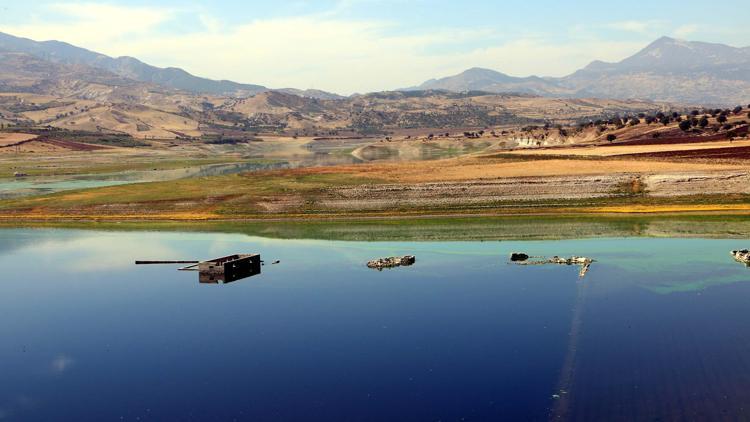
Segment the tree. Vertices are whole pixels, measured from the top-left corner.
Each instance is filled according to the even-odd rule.
[[[742,106],[739,106],[739,105],[735,107],[733,111],[735,115],[739,115],[740,114],[742,110]]]
[[[727,119],[726,115],[722,114],[721,114],[717,117],[717,121],[720,123],[724,123],[728,120]]]
[[[688,131],[691,127],[691,123],[689,120],[685,120],[679,123],[679,128],[684,131]]]
[[[702,128],[706,128],[704,127],[708,126],[709,122],[708,118],[704,116],[699,121],[699,126]]]
[[[665,126],[667,126],[670,122],[670,118],[667,116],[662,116],[660,120],[660,124],[661,123]]]
[[[608,134],[606,138],[608,142],[612,143],[614,141],[617,139],[617,136],[613,134]]]

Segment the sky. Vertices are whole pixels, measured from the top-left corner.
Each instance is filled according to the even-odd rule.
[[[380,0],[266,1],[217,0],[211,1],[172,0],[85,2],[0,0],[0,31],[37,40],[56,39],[112,56],[132,56],[159,67],[178,66],[198,76],[258,84],[274,88],[311,88],[346,94],[380,91],[417,85],[428,79],[452,75],[472,67],[489,68],[515,76],[565,76],[595,60],[619,61],[643,48],[662,35],[683,39],[722,43],[740,47],[750,45],[750,11],[745,0],[725,0],[716,3],[688,0],[634,1],[618,3],[585,0],[570,2],[548,0],[472,1]]]

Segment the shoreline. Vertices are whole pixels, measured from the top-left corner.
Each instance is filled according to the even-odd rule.
[[[62,214],[56,213],[0,214],[0,225],[9,223],[60,222],[115,222],[119,221],[136,222],[205,222],[226,223],[293,222],[297,223],[312,222],[378,221],[438,219],[495,218],[518,219],[538,217],[547,218],[578,218],[637,217],[641,216],[660,217],[703,216],[750,216],[750,203],[740,204],[692,205],[632,205],[589,207],[543,208],[538,209],[528,208],[517,209],[512,212],[432,212],[426,211],[371,213],[292,214],[246,215],[236,215],[232,216],[213,213],[161,213],[145,214],[141,213],[125,214]]]

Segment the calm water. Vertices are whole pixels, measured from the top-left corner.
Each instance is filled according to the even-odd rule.
[[[127,171],[112,173],[64,175],[56,176],[31,176],[20,178],[0,177],[0,199],[5,199],[46,194],[69,190],[94,188],[127,184],[216,176],[272,169],[346,165],[372,161],[431,160],[459,156],[482,148],[459,145],[453,148],[443,148],[433,145],[421,145],[403,156],[397,148],[392,149],[381,145],[376,152],[361,153],[359,158],[352,155],[351,151],[359,147],[372,144],[375,140],[368,138],[363,139],[327,140],[313,141],[305,145],[304,149],[294,152],[283,152],[284,142],[262,142],[250,143],[247,152],[249,161],[237,163],[204,165],[176,169],[160,170]],[[238,152],[235,146],[218,146],[217,150],[225,152]]]
[[[729,258],[728,250],[750,246],[739,240],[664,239],[639,238],[517,242],[356,242],[276,240],[227,234],[10,229],[0,230],[0,375],[0,420],[306,420],[545,420],[551,418],[580,420],[747,419],[750,384],[750,270]],[[282,260],[279,265],[265,265],[261,275],[226,285],[199,284],[195,273],[176,272],[175,266],[133,266],[134,259],[182,259],[215,257],[238,252],[260,252],[265,261]],[[579,281],[577,267],[553,266],[522,267],[506,264],[508,253],[517,250],[537,255],[585,255],[598,259],[584,279]],[[368,259],[395,254],[416,254],[415,266],[380,272],[365,268]]]
[[[39,195],[75,189],[85,189],[136,183],[153,182],[233,174],[244,172],[288,167],[288,163],[283,162],[275,163],[269,163],[247,162],[248,163],[217,164],[165,170],[128,171],[115,173],[54,176],[34,176],[12,179],[0,179],[0,199],[4,199],[23,196]]]

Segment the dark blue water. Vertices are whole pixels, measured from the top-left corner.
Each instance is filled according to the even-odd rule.
[[[750,270],[730,259],[728,251],[744,245],[736,240],[665,239],[611,239],[538,242],[380,243],[275,240],[223,234],[110,232],[18,229],[0,231],[0,420],[306,420],[548,420],[745,419],[750,396]],[[224,285],[199,284],[196,273],[177,272],[175,266],[134,267],[134,259],[182,259],[215,257],[239,252],[259,252],[267,263],[278,258],[281,264],[264,266],[262,275]],[[507,265],[507,254],[515,249],[541,255],[587,255],[598,260],[581,281],[576,267]],[[368,259],[396,254],[415,254],[416,265],[378,273],[363,266]]]

